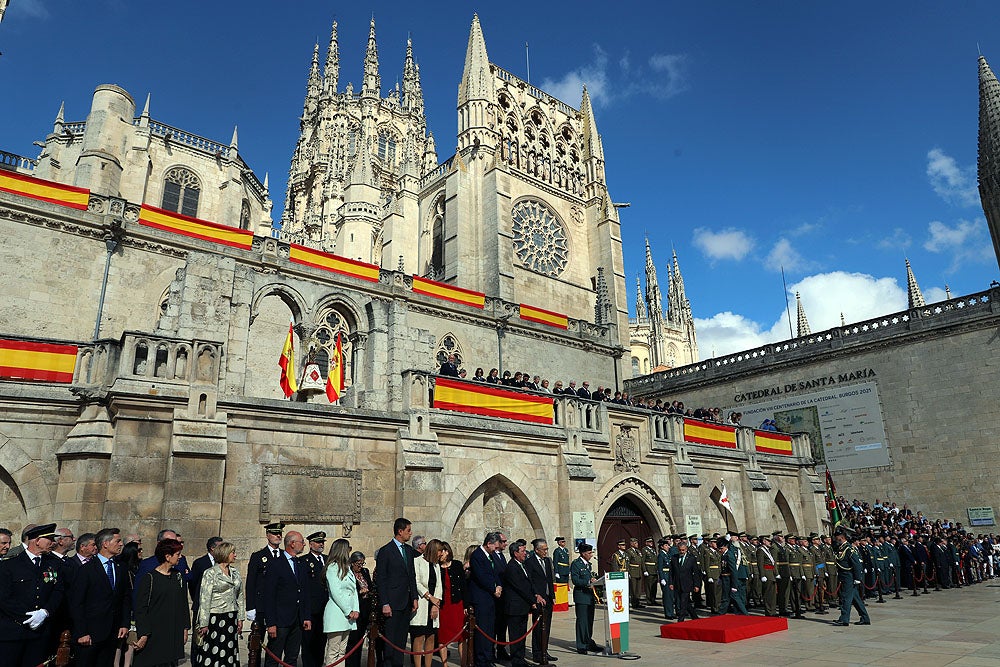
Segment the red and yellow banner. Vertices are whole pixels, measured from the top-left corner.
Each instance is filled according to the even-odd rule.
[[[80,210],[86,210],[88,206],[90,193],[88,189],[66,185],[4,170],[0,170],[0,190],[59,205]]]
[[[246,250],[251,249],[253,236],[251,231],[202,220],[143,204],[140,212],[139,223],[145,226]]]
[[[345,379],[343,363],[343,352],[342,347],[341,332],[337,332],[336,341],[334,352],[329,361],[328,375],[325,390],[330,403],[334,403],[339,400],[341,393],[344,389],[345,385]]]
[[[287,399],[298,391],[297,383],[295,378],[294,331],[294,323],[290,322],[289,329],[284,342],[281,354],[278,361],[278,365],[281,370],[279,381],[279,385]]]
[[[520,304],[520,310],[519,315],[521,319],[564,329],[568,329],[568,318],[566,315],[523,304]]]
[[[733,449],[737,449],[736,436],[736,431],[734,427],[725,425],[684,419],[684,441],[689,442]]]
[[[437,378],[436,383],[433,407],[480,415],[498,417],[544,424],[552,424],[554,420],[553,398],[500,389],[480,383],[468,382],[453,379]]]
[[[755,431],[755,446],[757,451],[763,453],[781,455],[793,455],[791,439],[790,435],[764,431]]]
[[[413,292],[446,300],[480,309],[484,307],[485,294],[434,281],[414,275],[412,288]]]
[[[291,262],[300,264],[323,270],[353,277],[372,282],[379,282],[379,267],[375,265],[353,260],[295,244],[291,244],[289,258]]]
[[[0,378],[5,379],[25,380],[56,383],[72,383],[78,349],[76,345],[46,343],[0,339]]]

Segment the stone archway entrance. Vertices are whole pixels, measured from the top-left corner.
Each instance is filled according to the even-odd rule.
[[[608,570],[608,564],[611,556],[617,549],[617,543],[619,539],[638,538],[641,547],[646,536],[657,537],[659,530],[656,524],[650,521],[643,511],[641,504],[628,495],[624,495],[616,500],[605,515],[598,532],[597,541],[597,552],[599,559],[597,570],[602,574]]]

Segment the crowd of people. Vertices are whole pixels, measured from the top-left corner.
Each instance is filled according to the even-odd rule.
[[[509,660],[512,667],[526,667],[531,662],[551,664],[548,640],[557,588],[571,586],[576,619],[575,648],[581,655],[605,649],[593,640],[594,611],[603,596],[592,544],[578,543],[574,559],[561,536],[550,554],[546,539],[508,541],[502,532],[487,532],[482,543],[465,546],[460,557],[447,541],[416,536],[408,519],[395,520],[392,540],[376,551],[374,573],[366,567],[367,557],[344,539],[334,539],[327,550],[324,531],[305,536],[278,523],[265,526],[266,546],[250,555],[245,583],[236,566],[236,547],[218,536],[207,540],[205,553],[188,566],[180,533],[160,530],[152,555],[144,559],[142,538],[110,528],[78,536],[54,524],[26,526],[16,547],[11,532],[0,527],[0,646],[5,664],[35,667],[53,653],[60,633],[70,630],[74,666],[89,667],[177,665],[188,653],[195,667],[238,666],[239,641],[246,620],[256,624],[266,638],[265,666],[277,667],[278,660],[307,667],[321,667],[343,659],[348,667],[360,667],[365,636],[371,623],[377,629],[376,662],[380,667],[402,667],[411,654],[414,667],[431,667],[434,658],[446,667],[452,649],[479,667]],[[890,501],[868,503],[839,497],[836,502],[843,517],[833,535],[745,534],[668,535],[654,547],[654,537],[622,539],[601,569],[627,573],[631,607],[656,606],[666,620],[679,622],[706,614],[747,614],[758,608],[764,615],[803,618],[806,613],[826,614],[832,606],[840,609],[835,625],[849,625],[852,607],[859,612],[859,625],[872,624],[865,602],[979,584],[1000,574],[1000,535],[971,533],[956,521],[934,520]],[[470,639],[469,611],[474,612],[477,629]]]
[[[589,381],[584,380],[578,386],[575,380],[566,382],[559,380],[550,384],[550,380],[526,371],[503,371],[502,376],[497,368],[491,368],[488,373],[481,367],[476,368],[472,377],[468,377],[467,370],[459,368],[457,357],[452,353],[440,366],[438,374],[447,377],[455,377],[465,380],[501,386],[513,389],[560,395],[576,396],[584,399],[671,414],[675,414],[704,421],[742,426],[742,412],[732,411],[724,416],[722,408],[688,408],[680,400],[647,399],[640,397],[631,397],[627,391],[621,391],[599,385],[593,390]],[[759,426],[761,430],[779,430],[773,419],[767,419]]]

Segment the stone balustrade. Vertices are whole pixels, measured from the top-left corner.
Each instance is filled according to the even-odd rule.
[[[74,377],[74,384],[84,387],[108,387],[118,379],[155,381],[159,383],[187,386],[192,384],[215,385],[218,381],[223,345],[217,342],[178,339],[137,332],[125,332],[120,340],[103,340],[80,345]]]

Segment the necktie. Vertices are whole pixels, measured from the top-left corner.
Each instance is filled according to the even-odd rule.
[[[115,588],[115,580],[113,562],[110,560],[108,560],[105,565],[109,583],[113,591]]]
[[[686,554],[684,555],[682,555],[682,557],[680,561],[680,565],[683,566],[686,558]]]
[[[36,556],[31,559],[36,567],[40,567],[40,556]]]
[[[293,573],[294,574],[296,574],[295,561],[293,558],[288,558],[290,559],[287,559]]]
[[[406,563],[406,555],[404,547],[402,544],[399,544],[399,550],[402,558]]]
[[[272,554],[274,558],[278,558],[279,553],[277,549],[273,550]]]

